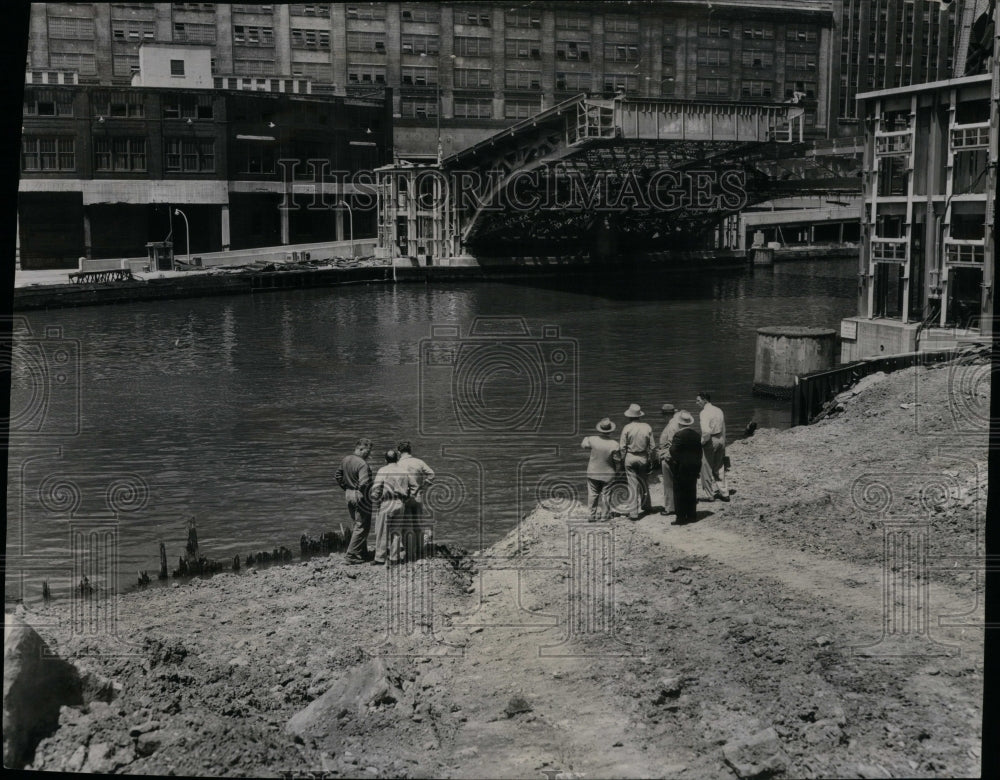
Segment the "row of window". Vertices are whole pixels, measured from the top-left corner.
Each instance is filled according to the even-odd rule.
[[[146,105],[141,94],[127,91],[101,91],[93,93],[91,100],[92,116],[115,118],[143,118],[146,114]],[[23,112],[25,116],[45,116],[70,117],[74,115],[73,94],[65,91],[28,89],[24,94]],[[211,95],[201,95],[165,96],[162,108],[162,118],[184,118],[213,119],[214,113]]]
[[[698,26],[698,33],[700,37],[721,38],[738,38],[742,32],[743,40],[773,40],[775,36],[775,28],[773,24],[765,22],[746,22],[741,25],[723,20],[702,22]],[[811,25],[787,25],[785,29],[785,40],[792,41],[817,42],[818,38],[818,29]]]
[[[729,79],[719,78],[698,78],[696,82],[696,94],[707,96],[729,96],[731,87],[735,86]],[[752,80],[744,80],[740,82],[739,95],[743,98],[774,98],[774,83],[770,81]],[[785,99],[793,99],[796,92],[802,94],[808,99],[815,99],[817,86],[816,82],[793,82],[785,85]]]
[[[22,142],[22,170],[28,172],[71,172],[77,170],[75,138],[25,137]],[[140,138],[94,138],[94,156],[95,170],[103,172],[145,172],[147,168],[147,154],[146,139]],[[164,148],[164,168],[166,172],[215,172],[215,143],[213,139],[194,139],[166,138]]]

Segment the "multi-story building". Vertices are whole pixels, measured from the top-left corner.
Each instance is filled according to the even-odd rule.
[[[835,135],[861,134],[856,96],[862,93],[948,79],[960,74],[956,54],[961,34],[969,24],[963,11],[964,7],[975,6],[975,0],[833,0],[834,21],[832,51],[836,59],[831,63],[834,77],[831,81],[830,103],[836,114]]]
[[[220,79],[244,77],[307,78],[314,93],[345,96],[376,93],[391,87],[396,129],[395,147],[401,154],[436,154],[438,127],[444,154],[463,149],[495,131],[581,92],[684,99],[777,102],[796,99],[807,104],[806,122],[813,135],[827,135],[834,126],[830,87],[838,79],[831,69],[834,25],[833,0],[717,0],[661,0],[645,3],[571,2],[456,3],[379,2],[286,4],[160,3],[33,3],[30,29],[29,70],[76,70],[82,83],[127,86],[138,67],[138,46],[144,42],[199,43],[210,47],[213,73]]]
[[[74,74],[55,70],[26,73],[18,212],[21,263],[24,268],[77,266],[78,257],[132,257],[144,255],[146,242],[161,241],[174,232],[173,211],[180,206],[189,222],[191,253],[344,239],[346,233],[375,234],[375,208],[357,208],[358,184],[348,180],[347,173],[370,170],[390,160],[392,114],[383,98],[312,96],[306,79],[240,78],[218,90],[208,68],[210,53],[203,45],[149,44],[143,46],[143,86],[82,84]],[[356,207],[350,214],[351,230],[345,231],[341,200]]]

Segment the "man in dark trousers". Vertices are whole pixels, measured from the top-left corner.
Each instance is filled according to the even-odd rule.
[[[700,435],[694,427],[694,418],[689,412],[681,410],[676,417],[678,429],[674,435],[669,450],[669,455],[674,487],[674,498],[676,513],[675,525],[696,520],[697,483],[701,472],[703,455]]]
[[[372,441],[367,438],[359,438],[356,443],[354,453],[345,457],[335,473],[335,481],[345,491],[348,511],[353,524],[351,538],[345,557],[348,564],[355,565],[365,563],[367,550],[367,539],[371,525],[372,511],[370,493],[372,482],[372,473],[367,461],[372,448]]]

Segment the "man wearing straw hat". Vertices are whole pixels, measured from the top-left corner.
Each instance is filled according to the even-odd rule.
[[[581,447],[590,450],[590,459],[588,464],[587,477],[588,504],[591,522],[610,519],[610,511],[609,488],[613,481],[616,471],[615,461],[619,456],[619,443],[609,435],[615,431],[616,425],[606,416],[597,424],[596,429],[600,435],[584,437]]]
[[[650,498],[647,480],[649,459],[653,450],[653,435],[651,427],[638,419],[645,415],[638,404],[631,404],[624,414],[631,421],[623,427],[620,440],[620,448],[624,464],[629,493],[629,520],[638,520],[642,515],[650,510]]]
[[[669,453],[673,478],[674,499],[676,510],[676,525],[696,520],[697,483],[701,470],[703,454],[699,433],[694,429],[694,417],[686,411],[682,410],[677,415],[678,429],[672,440]]]
[[[663,491],[663,508],[660,514],[664,516],[675,512],[675,507],[673,485],[673,474],[670,466],[669,451],[673,438],[679,429],[679,413],[672,403],[664,403],[661,408],[662,415],[667,421],[665,426],[659,437],[657,452],[660,460]]]

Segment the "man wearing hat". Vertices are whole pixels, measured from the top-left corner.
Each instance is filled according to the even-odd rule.
[[[665,403],[661,408],[661,413],[667,422],[659,438],[658,456],[660,460],[663,490],[663,507],[661,514],[665,516],[675,511],[673,484],[673,475],[669,459],[669,451],[673,438],[679,429],[679,413],[673,404]]]
[[[581,447],[591,450],[588,466],[587,477],[588,504],[591,522],[610,519],[610,510],[608,490],[616,473],[616,460],[619,456],[619,444],[609,435],[615,431],[616,425],[607,416],[597,424],[596,429],[600,435],[584,437]]]
[[[640,516],[650,510],[650,499],[647,480],[649,459],[653,450],[653,435],[651,427],[639,419],[645,415],[638,404],[631,404],[624,414],[631,421],[623,427],[620,440],[620,445],[629,491],[629,519],[638,520]]]
[[[701,470],[703,456],[700,435],[694,428],[694,417],[686,411],[682,410],[676,415],[678,429],[672,440],[669,451],[671,465],[676,513],[675,523],[680,524],[696,520],[697,483]]]

